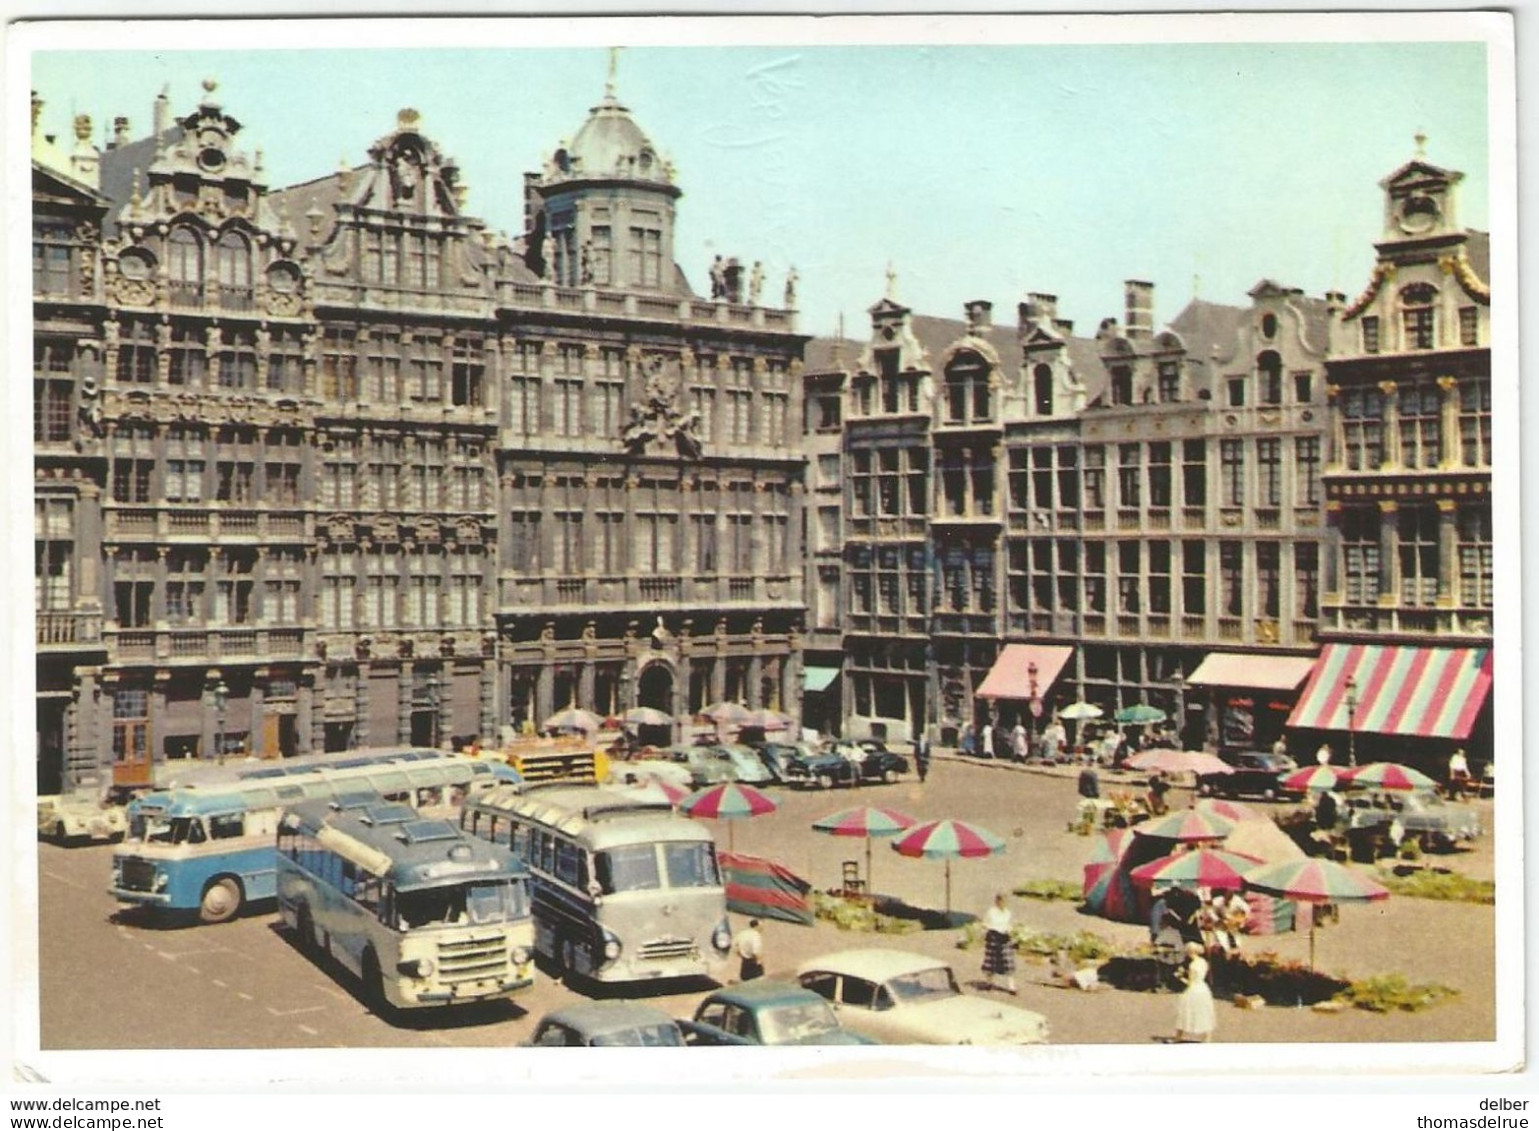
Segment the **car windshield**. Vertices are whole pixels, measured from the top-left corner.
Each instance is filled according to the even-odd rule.
[[[595,877],[603,894],[658,889],[663,885],[653,844],[620,847],[596,853],[594,857]]]
[[[828,1004],[820,1000],[760,1012],[758,1020],[764,1044],[782,1044],[808,1040],[838,1029],[839,1023]]]
[[[675,842],[662,845],[668,885],[674,888],[716,887],[722,885],[712,842]]]
[[[640,1026],[594,1036],[589,1043],[593,1047],[676,1047],[685,1045],[682,1034],[678,1027],[671,1022]]]
[[[523,909],[522,885],[510,881],[467,883],[399,893],[396,902],[397,912],[405,929],[435,926],[500,923],[521,916]]]
[[[204,843],[206,836],[202,822],[199,818],[179,817],[168,818],[158,814],[144,814],[136,818],[129,839],[162,844]]]
[[[960,990],[949,967],[938,966],[932,968],[895,977],[886,983],[886,989],[897,1002],[910,1003],[959,995]]]

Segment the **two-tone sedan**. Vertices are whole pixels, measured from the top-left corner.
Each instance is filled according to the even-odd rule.
[[[948,1045],[1006,1045],[1047,1043],[1048,1023],[1042,1015],[1029,1010],[963,994],[949,965],[921,954],[868,947],[838,952],[807,962],[798,970],[798,982],[828,1001],[844,1026],[885,1043]]]

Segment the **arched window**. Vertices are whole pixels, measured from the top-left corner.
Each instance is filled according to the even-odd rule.
[[[250,245],[244,236],[234,231],[227,231],[220,238],[216,246],[216,259],[217,275],[220,286],[220,303],[223,308],[241,310],[250,309],[252,302],[252,269]]]
[[[1277,351],[1267,350],[1257,356],[1257,402],[1264,405],[1280,405],[1282,401],[1282,361]]]
[[[203,298],[203,243],[197,232],[186,226],[179,226],[172,229],[167,242],[167,262],[172,305],[200,305]]]
[[[988,363],[975,352],[963,352],[947,367],[945,379],[946,394],[943,420],[947,423],[962,423],[991,420],[992,416],[991,394]]]
[[[1415,283],[1407,286],[1400,292],[1403,311],[1404,345],[1405,350],[1428,350],[1436,348],[1437,342],[1435,306],[1438,295],[1436,288],[1427,283]]]
[[[1035,410],[1038,415],[1051,415],[1053,410],[1052,369],[1048,364],[1039,364],[1033,368],[1033,383]]]

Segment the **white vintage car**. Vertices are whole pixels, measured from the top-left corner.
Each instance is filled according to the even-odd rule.
[[[952,1045],[1035,1044],[1048,1042],[1048,1022],[1042,1015],[1022,1008],[963,994],[951,968],[942,961],[910,952],[869,948],[841,951],[804,963],[797,972],[800,984],[829,1000],[845,1027],[887,1043]]]
[[[101,802],[92,794],[77,793],[73,794],[39,796],[37,800],[38,834],[61,844],[77,843],[86,840],[106,841],[120,839],[126,832],[127,824],[124,806]]]

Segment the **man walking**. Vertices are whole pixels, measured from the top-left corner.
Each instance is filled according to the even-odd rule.
[[[747,928],[737,935],[736,948],[740,961],[739,981],[746,982],[764,976],[763,953],[763,937],[759,929],[760,921],[756,918],[750,920]]]
[[[926,780],[930,762],[930,743],[926,734],[921,734],[916,741],[914,748],[915,767],[920,783],[923,784]]]

